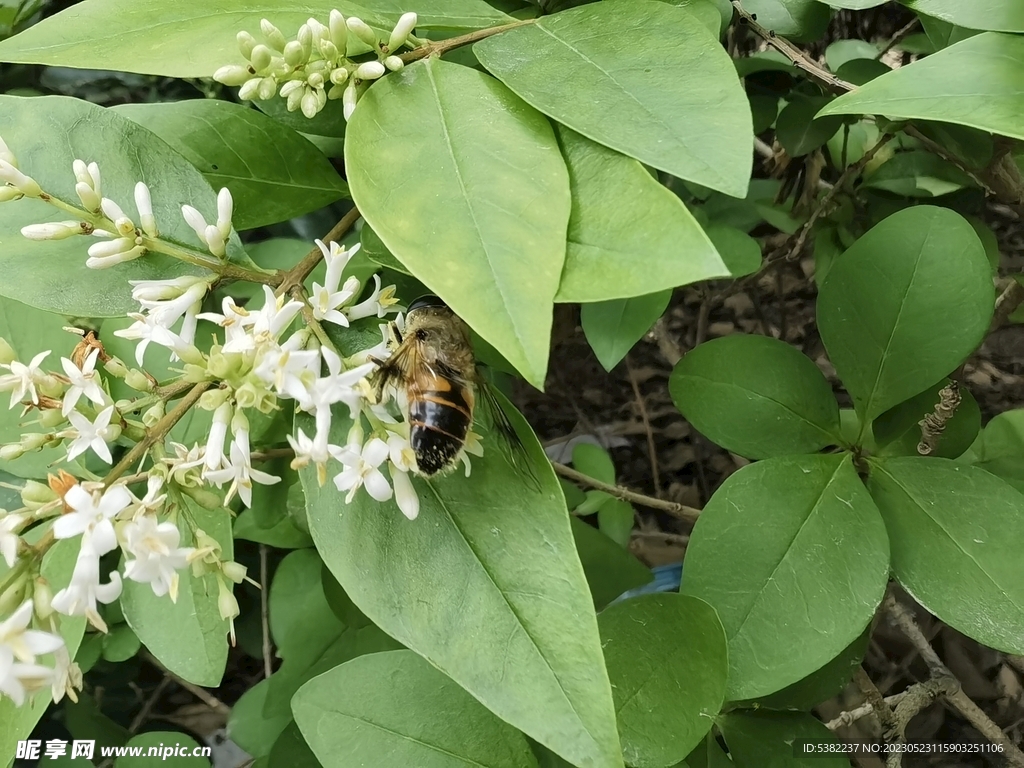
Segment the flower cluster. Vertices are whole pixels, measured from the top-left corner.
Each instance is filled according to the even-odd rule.
[[[332,10],[326,25],[312,18],[300,27],[295,39],[289,41],[278,28],[265,18],[260,22],[264,42],[259,44],[249,32],[242,31],[237,34],[238,47],[249,65],[228,65],[216,70],[214,79],[228,86],[240,86],[239,97],[244,100],[268,100],[278,94],[285,99],[289,112],[300,110],[310,120],[325,107],[328,100],[342,99],[346,121],[351,117],[359,97],[366,84],[380,78],[388,71],[399,71],[405,64],[395,53],[408,42],[417,22],[416,13],[403,14],[386,40],[381,39],[365,22],[355,17],[346,18],[337,10]],[[347,56],[350,47],[359,55],[367,48],[376,55],[376,60],[354,61]]]

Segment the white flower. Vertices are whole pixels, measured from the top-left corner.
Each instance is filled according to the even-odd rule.
[[[389,450],[386,442],[378,438],[372,438],[360,449],[356,446],[347,446],[336,456],[346,467],[344,471],[335,476],[334,482],[339,491],[348,491],[345,503],[351,503],[359,487],[365,487],[370,496],[381,503],[392,497],[392,488],[378,467],[388,456]]]
[[[180,335],[183,342],[193,344],[197,317],[204,298],[210,287],[209,280],[193,276],[185,276],[173,279],[148,281],[130,281],[133,287],[133,297],[148,313],[154,323],[169,329],[181,318],[185,318]]]
[[[9,649],[0,644],[0,693],[4,694],[11,698],[17,706],[23,705],[27,694],[44,688],[51,683],[53,676],[53,670],[43,665],[19,663],[15,661]]]
[[[302,308],[302,303],[295,300],[286,300],[285,296],[277,297],[270,286],[264,285],[265,304],[258,312],[250,314],[252,333],[256,340],[261,342],[271,339],[276,340],[291,323]]]
[[[99,569],[100,557],[91,546],[92,542],[87,538],[83,538],[82,545],[69,586],[53,596],[52,607],[59,613],[70,616],[85,616],[92,625],[103,632],[107,632],[107,627],[97,610],[97,601],[108,605],[120,596],[122,585],[120,574],[115,570],[110,573],[110,582],[101,585]]]
[[[150,190],[145,183],[140,181],[136,185],[134,192],[136,206],[140,216],[140,220],[142,228],[150,237],[158,237],[159,233],[152,207],[151,196]]]
[[[4,159],[0,158],[0,182],[5,182],[13,187],[17,188],[21,193],[27,197],[38,197],[42,194],[42,190],[40,186],[37,182],[20,171]]]
[[[338,243],[332,241],[329,248],[321,241],[317,239],[316,243],[323,253],[327,267],[325,282],[323,286],[318,283],[313,283],[313,294],[308,300],[317,321],[328,321],[345,327],[349,326],[349,320],[339,309],[353,298],[361,287],[357,278],[353,277],[346,281],[344,286],[340,288],[340,280],[343,272],[350,259],[360,248],[359,243],[348,251],[342,250]]]
[[[383,318],[387,313],[397,311],[396,306],[398,302],[395,296],[395,286],[391,285],[382,290],[380,277],[377,273],[373,275],[375,288],[371,295],[361,302],[346,310],[347,317],[351,321],[373,316]]]
[[[76,411],[69,412],[68,417],[74,429],[60,434],[70,436],[74,438],[68,449],[68,461],[72,460],[90,448],[108,464],[112,464],[112,457],[106,441],[116,439],[120,434],[120,427],[116,425],[109,425],[115,409],[112,404],[98,414],[94,423],[89,421],[86,416]]]
[[[143,365],[145,350],[151,342],[169,348],[181,359],[189,363],[200,364],[204,362],[203,356],[196,347],[163,325],[160,317],[138,313],[129,313],[128,316],[136,321],[126,329],[115,331],[114,335],[122,338],[140,341],[136,348],[136,359],[139,365]]]
[[[281,478],[262,471],[251,468],[248,431],[240,428],[236,433],[230,449],[230,463],[222,469],[205,472],[206,479],[219,487],[230,479],[231,483],[225,497],[226,505],[236,491],[247,508],[252,506],[252,481],[265,485],[271,485],[280,482]]]
[[[0,376],[0,391],[12,391],[9,408],[13,409],[18,402],[28,396],[34,404],[38,405],[39,401],[36,389],[36,385],[46,380],[47,374],[39,370],[39,365],[51,352],[45,351],[35,355],[27,366],[15,360],[8,364],[0,364],[0,368],[6,369],[11,373]]]
[[[115,532],[111,520],[132,503],[132,496],[124,485],[114,485],[101,492],[88,492],[79,484],[75,484],[64,494],[64,503],[73,510],[61,516],[54,521],[52,530],[56,539],[65,539],[80,535],[88,535],[90,550],[101,555],[113,550],[117,544]]]
[[[0,647],[7,648],[18,661],[29,664],[35,662],[37,655],[51,653],[63,645],[63,640],[57,636],[46,632],[28,629],[33,613],[33,600],[25,600],[10,617],[0,624]]]
[[[332,350],[327,347],[321,347],[321,353],[330,371],[327,376],[317,378],[306,391],[303,397],[297,399],[301,408],[309,412],[314,412],[317,420],[317,431],[329,432],[331,420],[331,405],[340,402],[347,404],[354,419],[363,400],[363,395],[356,385],[375,369],[375,364],[367,363],[348,370],[343,370],[341,358]]]
[[[314,439],[310,439],[300,427],[295,437],[288,435],[286,437],[295,454],[290,466],[294,469],[299,469],[313,463],[317,468],[318,484],[323,486],[327,478],[327,463],[331,457],[339,454],[341,450],[339,446],[330,444],[326,433],[317,432]]]
[[[77,664],[72,661],[65,645],[63,645],[54,652],[55,666],[53,670],[53,679],[51,689],[53,703],[59,703],[66,694],[74,703],[78,701],[76,690],[81,690],[83,686],[83,678],[81,670]]]
[[[190,475],[190,471],[204,465],[206,448],[196,443],[190,450],[183,444],[174,442],[170,443],[175,453],[174,458],[164,458],[163,462],[168,465],[171,475],[176,483],[184,487],[196,487],[200,483],[194,475]]]
[[[133,494],[133,510],[136,517],[144,515],[153,514],[157,513],[163,506],[167,496],[163,491],[164,483],[164,479],[159,475],[155,474],[151,474],[147,481],[147,493],[140,499]]]
[[[180,533],[176,524],[169,522],[158,523],[154,515],[144,515],[125,525],[123,532],[125,549],[135,557],[125,562],[124,577],[137,582],[150,584],[156,596],[170,594],[172,602],[177,600],[178,571],[186,566],[188,557],[195,549],[179,547]]]
[[[471,454],[481,458],[484,454],[484,450],[480,435],[470,430],[467,434],[463,449],[459,457],[465,468],[465,476],[469,478],[471,471],[471,464],[469,456]]]
[[[107,400],[106,394],[99,384],[99,378],[95,370],[99,349],[95,348],[89,354],[83,362],[83,366],[80,370],[72,361],[66,358],[61,358],[61,365],[70,382],[70,386],[63,398],[62,415],[68,416],[83,394],[92,402],[102,406]]]
[[[9,513],[0,517],[0,553],[9,568],[14,566],[20,541],[19,530],[28,517],[18,514]]]
[[[415,453],[407,437],[399,433],[391,432],[388,438],[387,443],[389,450],[389,460],[402,472],[407,472],[415,470],[417,465]]]
[[[216,225],[222,240],[227,241],[230,236],[232,226],[233,204],[232,196],[229,189],[225,188],[221,188],[218,194],[217,203],[218,216]]]
[[[146,253],[146,248],[142,244],[137,244],[135,238],[130,236],[122,236],[114,239],[94,244],[88,248],[89,257],[86,261],[86,267],[93,269],[106,269],[138,258]],[[121,221],[131,224],[126,218]],[[97,230],[94,234],[101,231]]]
[[[420,504],[418,496],[409,474],[398,467],[391,461],[389,467],[397,504],[401,512],[410,520],[416,519],[419,512]]]
[[[220,469],[225,460],[224,449],[224,444],[233,413],[233,406],[229,401],[225,401],[215,410],[209,436],[204,452],[204,471],[211,471]]]

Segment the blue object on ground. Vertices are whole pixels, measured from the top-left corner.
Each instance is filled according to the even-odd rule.
[[[627,591],[614,600],[613,603],[640,595],[667,592],[677,592],[680,587],[682,575],[682,562],[658,566],[652,569],[654,576],[653,581],[640,587]]]

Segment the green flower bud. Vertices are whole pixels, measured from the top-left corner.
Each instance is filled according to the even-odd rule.
[[[304,93],[309,89],[303,86],[298,89],[291,91],[286,98],[286,104],[288,112],[294,112],[300,109]]]
[[[354,75],[357,79],[364,80],[374,80],[384,75],[386,71],[385,67],[380,61],[370,61],[359,65],[355,71]]]
[[[305,60],[308,60],[312,54],[313,46],[313,35],[312,31],[308,25],[304,24],[299,29],[297,35],[297,41],[300,45],[304,55]]]
[[[199,486],[194,487],[181,487],[182,492],[194,500],[205,509],[212,510],[218,510],[223,508],[223,502],[220,495],[206,488]]]
[[[46,409],[40,412],[39,419],[39,425],[50,430],[65,422],[65,418],[58,409]]]
[[[16,200],[24,197],[24,194],[19,190],[13,186],[9,185],[0,185],[0,203]]]
[[[347,68],[343,67],[338,67],[331,71],[330,76],[330,81],[336,85],[342,85],[349,79],[349,72]]]
[[[312,32],[314,45],[318,46],[321,41],[330,39],[330,32],[328,27],[315,18],[309,17],[306,22]]]
[[[234,583],[239,584],[245,579],[247,571],[246,566],[234,561],[223,562],[222,571],[224,576]]]
[[[23,504],[27,507],[34,510],[58,498],[56,494],[47,484],[31,480],[25,482],[25,484],[21,492],[21,499]]]
[[[342,95],[344,117],[346,121],[350,120],[353,113],[356,107],[358,95],[354,79],[349,81]]]
[[[6,365],[17,359],[17,355],[6,339],[0,336],[0,364]]]
[[[319,43],[319,51],[321,55],[325,60],[333,62],[339,58],[339,50],[331,40],[321,40]]]
[[[308,57],[305,53],[301,44],[294,40],[287,43],[284,52],[284,60],[289,66],[294,68],[300,66],[308,61]]]
[[[383,63],[386,68],[391,71],[400,71],[404,66],[404,62],[399,56],[391,55],[384,59]]]
[[[244,409],[255,408],[259,402],[262,396],[262,387],[258,388],[252,381],[247,381],[235,390],[235,398],[239,407]]]
[[[273,60],[273,53],[269,47],[262,44],[257,44],[253,50],[251,58],[252,68],[258,73],[263,71],[269,68]]]
[[[255,38],[249,33],[245,31],[239,31],[236,35],[236,41],[241,54],[245,59],[249,60],[256,43]]]
[[[21,445],[16,443],[0,446],[0,460],[11,461],[21,458],[25,452]]]
[[[6,589],[0,594],[0,615],[8,616],[21,605],[28,596],[25,591],[28,587],[28,572],[22,571],[15,579],[6,585]]]
[[[24,433],[21,439],[21,446],[26,452],[38,450],[50,441],[51,435],[43,433]]]
[[[274,97],[277,91],[277,81],[272,77],[265,77],[260,82],[257,89],[257,98],[261,100],[268,100]]]
[[[397,51],[407,40],[417,23],[417,14],[410,12],[402,15],[391,33],[388,43],[388,49],[392,52]]]
[[[45,621],[55,612],[52,607],[53,593],[47,580],[39,576],[35,581],[33,587],[33,606],[36,617],[41,621]]]
[[[332,68],[331,62],[319,59],[309,63],[305,68],[305,73],[307,77],[312,73],[318,73],[327,78]]]
[[[242,85],[253,75],[249,68],[239,65],[228,65],[219,68],[213,75],[214,80],[228,86],[235,87]]]
[[[165,415],[165,405],[163,401],[160,401],[145,411],[142,417],[143,424],[151,430]]]
[[[240,610],[236,599],[224,580],[219,577],[218,582],[219,593],[218,596],[218,609],[222,620],[232,620],[239,615]]]
[[[255,99],[260,85],[262,82],[262,78],[256,77],[245,82],[239,90],[238,95],[239,99],[244,101]]]
[[[349,17],[346,21],[347,29],[354,34],[364,43],[374,49],[378,47],[378,40],[376,35],[372,29],[364,22],[360,19],[355,17]]]
[[[335,9],[330,12],[329,19],[329,27],[331,40],[341,55],[346,55],[347,35],[348,30],[345,19],[341,12]]]
[[[302,91],[305,83],[301,80],[289,80],[282,85],[279,92],[281,97],[286,98],[290,96],[290,94],[296,91]]]
[[[232,396],[231,390],[225,388],[209,389],[201,396],[198,403],[199,407],[205,410],[214,411],[229,400]],[[211,363],[215,356],[226,357],[221,353],[217,353],[211,356]]]
[[[283,34],[276,26],[266,19],[262,19],[260,24],[261,30],[270,47],[282,53],[287,42]]]
[[[316,89],[324,87],[324,76],[316,71],[308,76],[307,83],[310,87]]]
[[[92,212],[100,212],[102,202],[100,197],[95,191],[91,185],[79,181],[76,185],[76,192],[86,209]]]
[[[318,104],[315,91],[311,89],[307,89],[302,96],[300,104],[303,115],[308,119],[315,117],[318,112]]]
[[[125,382],[129,387],[136,391],[143,392],[149,392],[153,390],[154,386],[153,381],[141,371],[137,369],[130,369],[124,377]]]
[[[122,360],[116,357],[110,357],[103,365],[105,371],[116,378],[122,379],[128,374],[128,369]]]
[[[316,98],[317,112],[321,111],[326,105],[327,101],[326,93],[322,88],[314,90],[314,94]]]
[[[232,416],[231,425],[231,429],[233,434],[241,430],[249,431],[250,427],[248,419],[241,408],[236,408]]]
[[[333,85],[327,92],[327,98],[330,100],[337,100],[343,97],[344,91],[344,86],[338,85]]]

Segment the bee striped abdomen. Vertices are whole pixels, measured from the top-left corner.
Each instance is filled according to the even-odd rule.
[[[430,476],[449,468],[456,460],[465,443],[466,437],[472,422],[472,393],[467,389],[450,385],[448,381],[438,380],[448,387],[410,393],[409,402],[410,443],[416,456],[418,469],[421,474]]]

